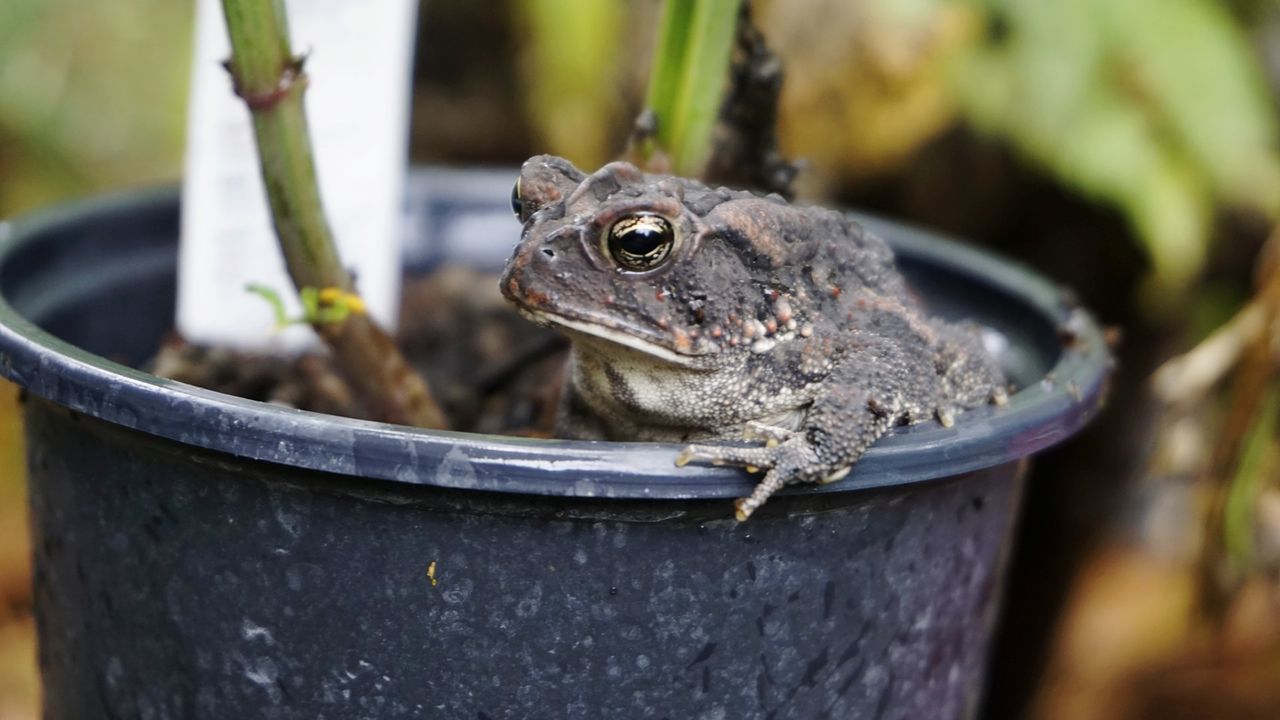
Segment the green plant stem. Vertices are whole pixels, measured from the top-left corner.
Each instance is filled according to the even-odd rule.
[[[333,287],[352,293],[355,286],[337,251],[320,198],[303,98],[307,82],[303,59],[292,54],[283,0],[222,0],[233,54],[227,64],[238,95],[244,100],[251,114],[261,169],[276,232],[287,268],[296,289]],[[366,313],[353,313],[341,322],[314,322],[313,327],[330,347],[341,370],[379,418],[391,422],[428,427],[444,427],[444,418],[424,380],[413,371],[389,337]]]
[[[350,279],[336,251],[318,191],[308,125],[302,103],[307,80],[301,59],[292,55],[282,0],[224,0],[223,5],[232,46],[232,56],[228,63],[237,93],[249,107],[273,220],[290,275],[298,286],[323,287],[333,285],[349,291]]]
[[[1266,390],[1238,454],[1238,464],[1226,492],[1223,526],[1225,551],[1236,573],[1242,575],[1250,569],[1254,554],[1254,537],[1257,519],[1257,500],[1265,486],[1264,474],[1267,470],[1267,456],[1275,439],[1280,406],[1280,383],[1273,380],[1270,387]]]
[[[646,161],[655,153],[663,153],[670,162],[671,170],[679,174],[696,176],[701,174],[710,152],[712,131],[721,105],[728,76],[741,0],[665,0],[662,10],[645,107],[656,115],[656,146],[641,149]]]

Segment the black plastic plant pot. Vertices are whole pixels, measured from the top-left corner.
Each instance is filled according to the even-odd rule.
[[[1055,286],[1015,265],[932,235],[873,219],[865,221],[895,245],[908,278],[937,313],[981,321],[1019,389],[1006,406],[967,412],[952,429],[929,423],[902,429],[875,446],[845,480],[818,488],[797,488],[777,497],[745,524],[734,521],[730,500],[750,491],[751,477],[727,468],[674,467],[675,445],[546,441],[419,430],[290,410],[163,380],[137,370],[172,325],[179,207],[175,190],[77,204],[5,227],[0,259],[0,372],[25,388],[39,648],[46,718],[780,718],[966,718],[974,713],[1028,457],[1078,431],[1099,409],[1111,361],[1096,324]],[[518,237],[507,206],[512,173],[426,171],[409,184],[410,263],[423,269],[447,259],[497,269]]]

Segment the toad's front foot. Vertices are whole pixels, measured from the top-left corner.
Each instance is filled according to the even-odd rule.
[[[800,435],[795,435],[780,444],[772,443],[766,446],[744,447],[721,445],[689,445],[676,457],[676,465],[682,466],[691,462],[706,462],[716,465],[732,465],[744,467],[749,472],[767,471],[750,495],[735,501],[736,519],[744,521],[780,489],[789,484],[830,482],[843,478],[849,471],[849,466],[833,467],[823,463],[814,448]]]

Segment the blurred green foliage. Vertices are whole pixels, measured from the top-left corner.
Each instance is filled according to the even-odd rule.
[[[180,174],[193,3],[156,0],[98,3],[75,0],[5,0],[0,3],[0,215],[6,215],[69,197],[124,184],[143,184],[176,178]]]
[[[1280,207],[1280,160],[1277,155],[1277,111],[1262,76],[1258,53],[1227,7],[1216,0],[1079,0],[1067,3],[1045,3],[1032,0],[972,0],[982,15],[983,30],[956,65],[955,86],[964,113],[977,127],[1007,139],[1071,187],[1123,210],[1151,256],[1158,289],[1180,288],[1200,269],[1206,253],[1215,207],[1220,203],[1253,208],[1273,218]]]
[[[584,167],[595,167],[609,160],[615,149],[610,147],[615,124],[629,122],[622,115],[623,94],[618,89],[626,64],[633,59],[622,50],[627,46],[622,35],[629,21],[624,5],[616,2],[581,2],[577,0],[519,0],[515,5],[519,26],[524,28],[519,69],[523,76],[524,100],[532,122],[539,128],[545,142]]]

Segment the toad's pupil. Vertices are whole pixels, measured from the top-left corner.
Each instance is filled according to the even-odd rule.
[[[662,229],[649,226],[640,226],[620,232],[618,236],[618,243],[621,249],[630,255],[648,255],[658,249],[666,240],[666,234]]]

